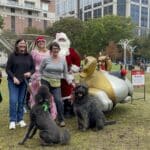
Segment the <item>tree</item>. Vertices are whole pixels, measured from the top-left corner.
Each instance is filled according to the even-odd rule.
[[[88,53],[93,54],[93,53],[96,54],[101,50],[106,48],[105,47],[109,44],[110,41],[114,41],[116,44],[120,39],[125,38],[131,38],[133,35],[133,30],[134,26],[130,18],[128,18],[117,16],[103,16],[105,17],[91,20],[85,22],[85,29],[83,41],[82,43],[84,43],[82,49],[86,49]]]
[[[110,41],[118,42],[121,39],[125,38],[129,38],[133,36],[133,30],[134,26],[132,23],[130,18],[128,18],[117,16],[104,16],[103,18],[93,19],[84,22],[78,19],[72,18],[65,18],[58,21],[53,24],[53,26],[48,28],[45,33],[49,35],[53,35],[54,37],[57,32],[65,32],[69,38],[72,43],[72,46],[78,50],[81,54],[94,55],[98,54],[99,52],[107,46]]]
[[[120,39],[124,39],[128,38],[129,39],[133,37],[133,34],[134,24],[132,23],[130,18],[128,18],[120,16],[105,16],[102,18],[100,18],[100,20],[102,23],[105,29],[105,34],[103,36],[103,46],[104,46],[108,45],[109,41],[119,42]]]
[[[111,59],[112,61],[117,62],[121,60],[122,60],[122,55],[121,50],[120,52],[116,44],[112,41],[111,40],[105,50],[105,55],[108,55]]]
[[[26,34],[43,34],[43,31],[38,29],[35,27],[27,27],[24,32]]]
[[[0,16],[0,29],[4,28],[3,27],[4,20],[3,19],[1,15]]]
[[[63,32],[66,33],[69,38],[71,42],[71,46],[77,49],[78,51],[80,48],[81,40],[80,40],[84,29],[83,24],[83,22],[81,20],[73,18],[65,18],[63,19],[62,19],[54,23],[52,27],[48,27],[45,32],[45,34],[47,34],[51,36],[55,37],[55,34],[59,32]]]
[[[136,38],[133,42],[133,45],[136,45],[137,47],[135,50],[134,55],[136,58],[140,57],[146,59],[150,59],[150,41],[149,43],[150,39],[150,35],[146,37],[140,37]]]

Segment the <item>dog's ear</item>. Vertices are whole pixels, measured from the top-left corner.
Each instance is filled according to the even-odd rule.
[[[85,90],[87,95],[88,93],[89,88],[87,84],[83,82],[83,83],[77,85],[76,89],[77,89],[81,87],[83,87]]]

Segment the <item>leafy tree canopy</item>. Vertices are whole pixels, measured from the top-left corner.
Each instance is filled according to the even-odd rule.
[[[43,34],[43,31],[38,29],[35,27],[27,27],[24,32],[26,34]]]
[[[83,24],[83,22],[81,20],[73,18],[66,18],[62,19],[54,23],[53,26],[46,29],[45,34],[47,34],[47,35],[55,37],[56,33],[61,32],[62,32],[66,33],[69,38],[71,42],[72,47],[74,47],[78,49],[79,49],[80,45],[80,39],[84,29]]]
[[[146,37],[139,37],[134,40],[133,44],[137,46],[137,47],[134,53],[136,55],[134,56],[141,57],[142,57],[146,59],[150,59],[150,41],[149,43],[150,39],[150,35]]]
[[[117,16],[105,16],[102,18],[95,19],[89,20],[84,22],[78,19],[72,18],[65,18],[58,21],[54,23],[52,27],[50,27],[46,30],[46,34],[56,36],[54,35],[58,32],[65,32],[68,36],[69,37],[71,42],[72,42],[72,47],[76,48],[81,54],[96,55],[100,51],[106,47],[110,41],[118,42],[120,39],[129,38],[133,36],[133,30],[134,26],[130,18],[128,18]]]
[[[4,20],[3,19],[1,15],[0,18],[0,29],[4,28],[3,27]]]

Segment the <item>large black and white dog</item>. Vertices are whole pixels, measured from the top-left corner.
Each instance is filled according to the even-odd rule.
[[[88,129],[89,128],[93,128],[97,130],[103,129],[105,125],[109,125],[114,124],[117,122],[115,121],[107,121],[104,114],[101,110],[100,102],[96,96],[89,95],[88,92],[88,86],[84,84],[79,84],[81,85],[76,86],[75,91],[74,108],[75,113],[77,117],[78,125],[78,129],[82,131],[84,131]]]
[[[50,116],[49,107],[50,98],[50,94],[48,89],[46,86],[42,85],[39,89],[36,95],[35,94],[35,99],[36,103],[32,108],[30,112],[30,124],[28,128],[28,130],[24,138],[19,144],[24,144],[26,140],[33,137],[38,129],[39,129],[39,134],[43,146],[47,146],[49,145],[61,143],[59,144],[65,144],[69,143],[70,137],[70,135],[68,131],[66,130],[61,131],[61,130],[57,125],[52,119]]]

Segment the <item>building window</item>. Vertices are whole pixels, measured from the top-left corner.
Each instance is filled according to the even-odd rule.
[[[48,26],[48,24],[47,20],[44,20],[43,24],[44,22],[44,28],[45,30]]]
[[[139,3],[139,0],[132,0],[130,1],[135,2]]]
[[[91,5],[91,0],[84,0],[84,6],[86,6]]]
[[[84,7],[84,10],[87,10],[92,8],[92,6],[90,5],[88,5]]]
[[[148,27],[148,8],[144,7],[142,7],[141,10],[141,26],[146,27]]]
[[[137,5],[131,4],[131,17],[134,22],[138,25],[139,25],[139,14],[140,14],[139,10],[139,6]]]
[[[125,16],[126,10],[126,4],[125,0],[118,0],[117,3],[117,14],[120,16]]]
[[[28,11],[28,15],[32,15],[32,11]]]
[[[111,4],[110,6],[104,7],[104,17],[106,15],[113,14],[113,6]]]
[[[93,7],[97,7],[102,5],[102,4],[101,0],[93,0]]]
[[[15,13],[15,8],[11,8],[11,13]]]
[[[18,0],[9,0],[7,1],[14,2],[18,2]]]
[[[34,8],[35,7],[35,3],[33,2],[26,1],[24,2],[26,7],[30,8]]]
[[[82,21],[82,9],[80,9],[79,12],[79,17]]]
[[[104,0],[104,4],[107,4],[113,2],[113,0]]]
[[[28,27],[32,27],[32,18],[28,18]]]
[[[42,3],[42,9],[46,11],[48,11],[49,7],[48,9],[48,3]]]
[[[148,33],[146,28],[141,28],[140,31],[140,35],[144,37],[146,34],[147,36],[147,32]]]
[[[69,11],[69,14],[72,15],[76,12],[74,11]]]
[[[43,13],[43,17],[47,18],[47,13]]]
[[[148,5],[148,0],[142,0],[142,2],[141,0],[142,4]]]
[[[15,32],[15,16],[11,16],[11,31],[14,32]]]
[[[8,3],[11,4],[15,5],[18,4],[18,0],[8,0]]]
[[[149,27],[150,29],[150,9],[149,11]],[[150,31],[150,30],[149,30],[149,31]]]
[[[91,15],[91,11],[87,11],[89,12],[84,13],[84,19],[85,21],[89,19],[91,19],[92,13]]]
[[[71,11],[69,12],[74,11],[75,5],[74,1],[73,0],[69,0],[71,1],[68,1],[68,11]]]
[[[101,17],[101,9],[99,8],[100,9],[95,9],[93,13],[93,17],[96,18]]]

